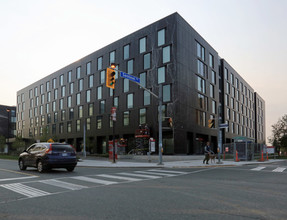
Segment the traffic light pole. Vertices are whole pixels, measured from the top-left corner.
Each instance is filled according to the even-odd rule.
[[[113,163],[116,163],[115,156],[116,152],[115,145],[115,120],[113,119],[112,118],[113,122]],[[114,105],[115,92],[113,88],[113,90],[113,107]]]
[[[220,128],[220,124],[222,120],[221,113],[221,106],[219,103],[218,110],[218,160],[217,164],[221,164],[224,162],[221,162],[221,157],[222,141],[222,131],[221,129],[223,128]]]

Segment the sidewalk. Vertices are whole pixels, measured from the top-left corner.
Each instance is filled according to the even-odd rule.
[[[235,162],[232,160],[221,160],[222,164],[217,164],[218,160],[217,159],[213,162],[209,161],[209,164],[203,164],[202,159],[203,161],[203,155],[199,156],[165,156],[162,161],[163,165],[158,165],[158,158],[153,156],[149,163],[148,157],[146,156],[135,157],[131,159],[126,159],[124,158],[116,160],[116,164],[107,158],[103,158],[89,157],[80,159],[77,165],[79,167],[88,167],[111,168],[184,168],[205,167],[231,166],[240,166],[250,164],[262,164],[278,162],[283,160],[277,160],[271,159],[267,161],[262,162],[258,161],[245,161]]]

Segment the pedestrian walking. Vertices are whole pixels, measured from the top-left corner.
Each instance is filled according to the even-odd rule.
[[[205,157],[203,161],[203,165],[205,162],[206,160],[206,164],[208,164],[210,153],[211,152],[210,147],[210,142],[207,142],[205,148],[204,146],[204,151]]]

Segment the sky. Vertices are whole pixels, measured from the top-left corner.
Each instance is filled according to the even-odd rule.
[[[0,105],[16,105],[16,92],[38,80],[127,35],[175,12],[179,13],[218,53],[220,57],[224,58],[266,102],[266,138],[271,135],[271,125],[275,124],[283,115],[287,114],[287,71],[285,65],[287,61],[287,0],[155,0],[136,1],[132,0],[112,0],[106,1],[98,0],[0,0]]]

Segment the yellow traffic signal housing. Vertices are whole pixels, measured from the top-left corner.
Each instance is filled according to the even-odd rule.
[[[107,68],[106,75],[106,86],[113,89],[115,88],[115,70],[111,68]]]
[[[213,119],[209,119],[208,122],[208,127],[211,128],[215,128],[215,120]]]

